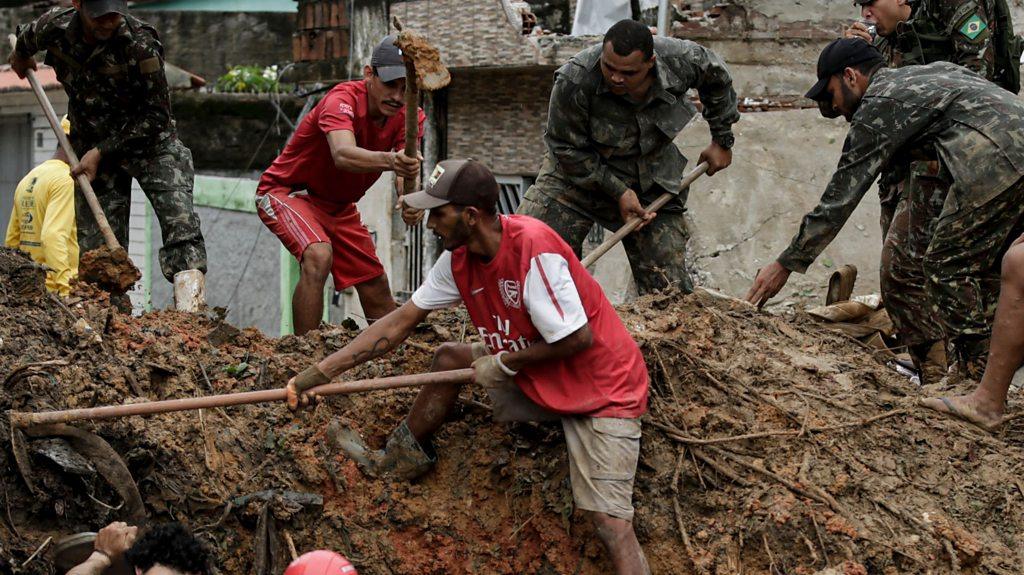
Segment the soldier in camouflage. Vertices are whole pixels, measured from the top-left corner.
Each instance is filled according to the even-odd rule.
[[[935,228],[918,266],[905,268],[909,281],[925,284],[928,305],[939,320],[943,335],[953,343],[956,362],[974,374],[984,359],[999,287],[999,263],[1010,242],[1024,232],[1024,105],[1016,96],[962,67],[947,62],[884,70],[882,56],[875,48],[859,39],[840,39],[826,46],[818,62],[818,82],[806,97],[827,101],[851,123],[839,164],[817,207],[805,216],[798,234],[776,261],[760,271],[747,297],[750,302],[761,306],[784,286],[792,270],[803,273],[838,233],[884,166],[921,158],[938,160],[939,174],[949,185],[950,192],[930,224]]]
[[[82,159],[72,172],[87,176],[119,242],[127,247],[132,178],[137,180],[153,206],[164,237],[159,259],[163,274],[170,282],[178,272],[206,273],[206,250],[192,196],[194,172],[191,153],[177,137],[164,70],[163,51],[154,28],[128,14],[125,0],[73,0],[73,8],[55,8],[28,24],[19,27],[17,45],[9,60],[19,77],[24,77],[27,69],[37,67],[33,55],[46,49],[46,63],[53,67],[69,98],[69,118],[73,127],[69,140]],[[83,252],[100,247],[104,240],[80,190],[76,193],[78,237]]]
[[[1012,25],[1006,0],[854,0],[860,6],[863,22],[855,22],[845,33],[846,38],[860,38],[873,43],[883,54],[890,68],[944,61],[961,65],[1016,93],[1019,89],[1018,54],[1012,56],[1008,41],[1012,34]],[[940,321],[930,312],[925,285],[912,281],[923,276],[912,269],[920,266],[933,232],[933,224],[941,209],[949,188],[938,173],[939,167],[936,161],[901,162],[882,171],[879,181],[882,231],[883,235],[882,270],[889,270],[882,278],[882,290],[887,309],[903,344],[907,345],[925,380],[935,381],[945,373],[944,346]],[[872,34],[866,23],[874,23],[876,35]]]
[[[700,154],[700,160],[709,162],[708,175],[729,166],[734,138],[731,127],[740,118],[730,76],[722,60],[713,52],[691,41],[653,36],[648,28],[637,22],[625,19],[610,28],[601,44],[582,51],[556,71],[545,136],[548,149],[535,185],[528,190],[518,212],[541,219],[560,234],[580,257],[584,238],[595,223],[613,231],[633,215],[644,219],[643,226],[623,240],[639,293],[644,294],[674,283],[687,292],[693,289],[685,264],[685,249],[688,236],[684,213],[688,190],[678,190],[687,162],[672,141],[697,113],[686,94],[689,89],[697,89],[712,136],[712,144]],[[643,206],[667,191],[678,195],[657,213],[647,212]]]

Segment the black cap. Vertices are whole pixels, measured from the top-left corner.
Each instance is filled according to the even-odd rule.
[[[450,203],[467,206],[493,206],[498,202],[499,186],[492,172],[483,164],[475,160],[446,160],[437,164],[428,180],[425,190],[403,196],[404,204],[416,209],[431,209]]]
[[[81,6],[86,13],[90,18],[97,18],[108,14],[115,13],[123,15],[127,15],[127,0],[82,0]]]
[[[371,58],[371,66],[375,68],[378,76],[385,82],[389,82],[406,76],[406,70],[401,50],[395,44],[398,35],[389,35],[382,40],[374,49]]]
[[[855,5],[861,5],[861,6],[870,4],[874,2],[876,0],[854,0]]]
[[[818,80],[805,96],[810,99],[818,101],[826,98],[828,82],[832,76],[841,72],[847,68],[871,61],[883,62],[882,54],[874,46],[859,38],[842,38],[833,41],[824,48],[819,57],[817,65],[817,74]]]

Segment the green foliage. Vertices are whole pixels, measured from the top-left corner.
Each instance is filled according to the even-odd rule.
[[[270,93],[278,91],[278,67],[274,65],[263,68],[258,66],[234,66],[216,81],[216,89],[221,92],[238,93]]]

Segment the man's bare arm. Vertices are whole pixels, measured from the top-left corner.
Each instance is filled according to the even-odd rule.
[[[392,151],[373,151],[362,148],[357,145],[354,133],[348,130],[336,130],[328,133],[327,137],[331,153],[335,166],[340,170],[357,173],[388,171],[393,171],[399,176],[405,178],[416,178],[419,173],[420,162],[418,158],[410,158],[403,153]]]
[[[399,308],[373,323],[346,346],[330,355],[318,364],[319,369],[327,376],[332,378],[354,367],[385,354],[395,348],[411,334],[415,327],[429,315],[430,311],[421,309],[409,301]]]

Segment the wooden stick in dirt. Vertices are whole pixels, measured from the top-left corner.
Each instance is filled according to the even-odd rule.
[[[149,415],[181,411],[260,403],[285,401],[286,397],[284,388],[266,390],[120,405],[34,413],[9,412],[9,418],[13,427],[22,428],[43,424],[68,423],[73,421],[109,419],[137,415]],[[308,390],[320,396],[342,395],[372,391],[410,387],[432,384],[456,384],[471,382],[473,369],[467,368],[458,370],[330,383]]]
[[[592,265],[625,237],[631,233],[640,225],[641,221],[640,217],[633,217],[612,235],[585,257],[582,261],[584,268]],[[702,162],[695,169],[685,176],[680,185],[680,190],[683,190],[708,170],[708,162]],[[648,211],[657,211],[677,194],[666,192],[660,196],[645,208]]]
[[[52,105],[37,79],[34,70],[28,68],[26,76],[46,116],[48,121],[62,148],[73,166],[78,166],[79,159],[62,128]],[[78,183],[103,235],[107,247],[112,251],[122,249],[113,232],[97,199],[88,177],[83,174],[77,177]],[[13,52],[16,46],[17,38],[12,33],[8,38]]]

